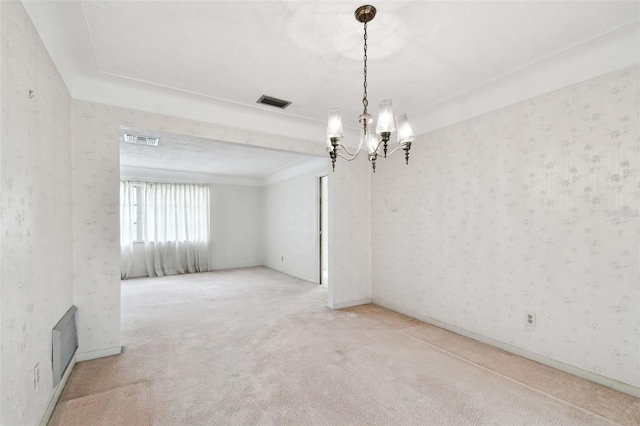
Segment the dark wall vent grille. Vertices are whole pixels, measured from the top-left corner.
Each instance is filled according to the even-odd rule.
[[[291,103],[291,102],[265,95],[263,95],[258,99],[257,103],[270,106],[276,107],[282,109],[284,109],[288,107]]]

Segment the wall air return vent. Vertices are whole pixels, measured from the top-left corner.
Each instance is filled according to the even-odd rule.
[[[284,109],[288,107],[291,103],[291,102],[265,95],[262,95],[257,101],[258,104],[261,104],[276,107],[282,109]]]
[[[53,386],[55,387],[62,379],[66,370],[71,363],[73,357],[78,347],[78,342],[76,320],[77,307],[72,306],[55,326],[52,332],[52,360]]]
[[[159,138],[144,136],[128,134],[124,134],[124,140],[129,143],[131,143],[152,146],[157,146],[159,142]]]

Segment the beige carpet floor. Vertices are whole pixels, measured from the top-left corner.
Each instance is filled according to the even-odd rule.
[[[469,424],[526,425],[581,425],[640,424],[640,400],[373,305],[333,311],[326,308],[326,289],[261,267],[158,278],[129,280],[122,283],[122,340],[125,347],[124,354],[77,364],[54,412],[49,425],[252,425],[256,424],[345,425],[392,424],[401,425],[464,425]]]

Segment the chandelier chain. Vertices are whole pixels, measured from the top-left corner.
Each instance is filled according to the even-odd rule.
[[[368,105],[367,92],[367,22],[364,22],[364,53],[363,57],[364,67],[363,72],[364,70],[364,78],[363,89],[364,89],[362,102],[364,109],[364,114],[366,114]]]

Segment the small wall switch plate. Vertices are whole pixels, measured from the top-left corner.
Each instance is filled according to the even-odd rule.
[[[527,326],[534,327],[536,326],[536,316],[535,312],[534,312],[529,311],[525,312],[525,323]]]

